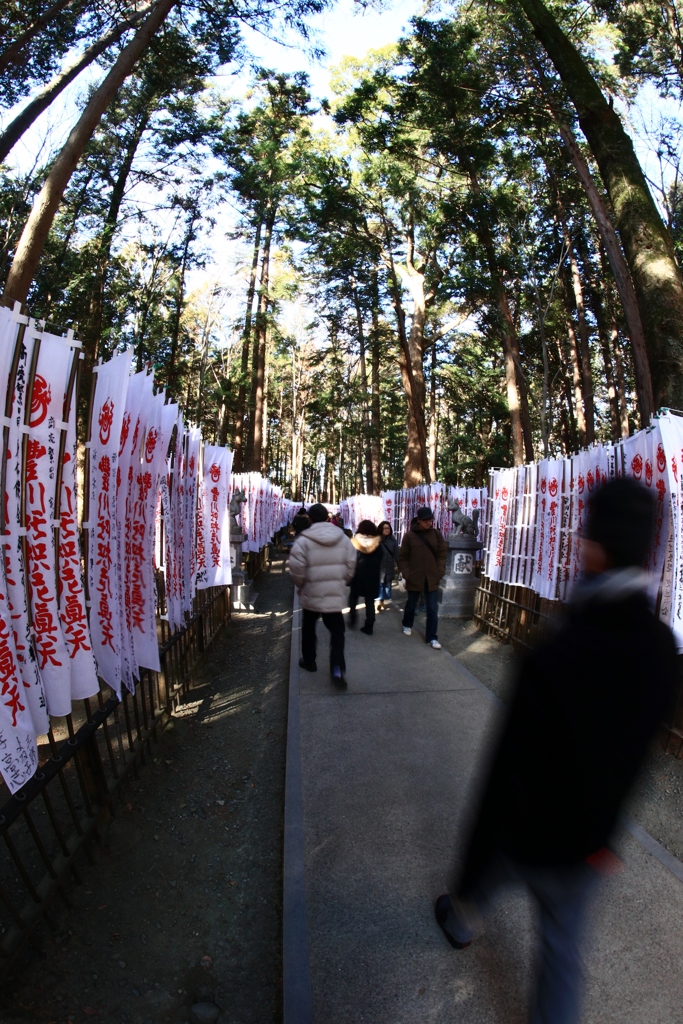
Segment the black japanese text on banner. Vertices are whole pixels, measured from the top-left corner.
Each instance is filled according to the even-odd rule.
[[[24,529],[22,505],[22,495],[25,479],[23,464],[24,432],[24,402],[29,374],[29,352],[26,344],[20,341],[13,389],[9,430],[9,443],[6,455],[4,566],[6,591],[13,629],[16,652],[26,699],[36,735],[45,734],[49,728],[49,719],[45,692],[36,657],[28,603],[28,583],[24,561]],[[12,313],[2,309],[3,319],[6,329],[8,325],[6,317]],[[16,337],[16,322],[13,337]],[[8,355],[3,348],[4,358]]]
[[[88,698],[97,694],[99,687],[87,616],[78,539],[77,499],[76,490],[76,398],[71,403],[62,471],[58,563],[60,618],[64,639],[69,657],[72,700]]]
[[[4,573],[0,572],[0,772],[10,791],[14,793],[34,774],[38,763],[36,740],[36,730],[28,699],[30,687],[24,684],[16,649],[14,624],[11,616]],[[18,323],[9,310],[0,309],[0,380],[8,381],[18,333]],[[2,461],[7,462],[7,452],[2,448]]]
[[[117,565],[118,541],[116,507],[117,495],[116,485],[118,457],[132,354],[129,350],[99,366],[91,416],[88,570],[91,636],[99,675],[120,697],[121,691],[121,636],[123,625],[121,621]]]
[[[37,659],[45,690],[49,713],[59,717],[71,712],[71,666],[60,619],[56,577],[57,554],[54,543],[55,533],[57,466],[64,401],[72,357],[71,349],[64,338],[44,333],[34,335],[32,340],[39,348],[32,391],[26,464],[26,552],[29,589]]]

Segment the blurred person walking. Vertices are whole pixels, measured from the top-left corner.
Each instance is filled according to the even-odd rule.
[[[411,635],[416,607],[420,595],[424,590],[427,616],[425,641],[434,649],[441,649],[438,639],[438,588],[444,574],[448,549],[447,542],[439,530],[434,528],[432,509],[423,506],[418,511],[409,531],[404,535],[399,551],[398,562],[408,593],[402,624],[404,635]]]
[[[395,574],[395,570],[398,563],[398,544],[393,534],[392,526],[388,521],[384,521],[379,524],[380,545],[382,552],[382,560],[380,572],[379,597],[379,611],[383,611],[386,605],[392,602],[391,589]]]
[[[344,632],[343,610],[347,593],[346,588],[356,569],[356,550],[342,530],[328,522],[328,513],[324,505],[319,503],[311,506],[308,512],[311,525],[297,537],[292,547],[289,559],[289,572],[298,590],[302,609],[302,656],[299,662],[300,666],[311,673],[317,671],[316,654],[317,647],[316,620],[322,615],[323,623],[330,634],[330,672],[336,685],[345,686]]]
[[[593,496],[585,535],[580,542],[583,572],[557,634],[528,655],[520,668],[515,695],[490,768],[462,868],[456,874],[451,891],[439,897],[435,907],[436,919],[453,948],[466,948],[481,928],[482,916],[499,885],[522,882],[539,908],[539,958],[530,1024],[577,1024],[583,985],[580,949],[590,902],[600,877],[612,872],[619,863],[609,847],[622,803],[633,784],[650,743],[674,696],[678,676],[675,644],[670,630],[651,612],[644,566],[654,533],[655,502],[650,492],[630,478],[617,478],[603,485]]]
[[[352,543],[357,552],[356,569],[350,585],[349,600],[350,609],[349,624],[353,627],[356,621],[356,607],[359,597],[364,597],[366,613],[365,623],[360,632],[372,635],[376,616],[375,609],[375,602],[380,586],[380,575],[383,559],[381,540],[377,526],[369,520],[364,520],[359,525]]]

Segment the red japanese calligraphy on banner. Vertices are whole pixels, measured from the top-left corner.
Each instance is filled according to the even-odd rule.
[[[142,457],[135,465],[132,543],[132,561],[133,567],[131,583],[132,630],[136,662],[139,669],[143,667],[156,671],[160,670],[156,619],[156,592],[153,561],[155,536],[155,517],[160,480],[165,471],[166,457],[165,440],[162,425],[164,395],[159,395],[151,399],[146,435],[143,440]]]
[[[11,609],[5,574],[0,570],[0,773],[11,793],[15,793],[34,773],[38,764],[36,735],[45,731],[44,725],[47,721],[45,698],[30,647],[27,610],[24,593],[21,608]],[[16,384],[8,379],[18,338],[19,317],[7,308],[0,308],[0,378],[5,389]],[[18,491],[5,494],[5,551],[4,562],[12,573],[14,560],[9,561],[9,545],[14,548],[20,568],[17,501]],[[2,450],[0,456],[7,461],[7,488],[13,488],[18,478],[18,430],[10,430],[9,448]],[[23,348],[22,369],[19,385],[23,399],[27,350]],[[23,402],[18,404],[15,397],[12,415],[23,416]],[[25,665],[18,659],[17,642],[24,644]],[[0,385],[0,396],[3,404],[7,395]],[[12,533],[6,534],[8,527],[14,528]]]
[[[201,483],[201,508],[200,519],[203,536],[199,545],[203,564],[197,566],[197,589],[231,583],[229,507],[228,502],[233,454],[227,448],[203,445],[203,479]]]
[[[186,598],[185,606],[189,611],[191,602],[196,590],[197,554],[197,521],[198,475],[201,441],[201,430],[192,426],[187,432],[184,488],[183,539],[183,587]]]
[[[117,480],[118,459],[132,354],[130,350],[99,366],[91,415],[88,571],[89,593],[91,603],[90,626],[93,650],[99,675],[120,697],[122,677],[122,632],[125,624],[122,620],[119,589],[118,553]]]
[[[39,385],[38,401],[32,401],[26,455],[26,567],[38,665],[45,689],[49,714],[63,716],[71,712],[71,672],[68,652],[62,632],[56,580],[57,552],[55,545],[57,467],[65,394],[73,352],[65,339],[42,332],[39,337],[40,346],[36,368],[36,381]]]
[[[14,382],[9,430],[6,473],[4,532],[4,566],[8,608],[14,635],[15,651],[35,735],[46,733],[49,727],[47,701],[34,650],[27,595],[23,549],[21,495],[23,483],[22,460],[24,404],[33,340],[31,336],[20,345],[16,376]],[[16,338],[18,323],[12,322],[10,311],[0,308],[0,325],[4,325],[7,342],[0,350],[0,359],[7,364],[5,373],[9,374],[9,362],[12,357],[12,338]]]
[[[72,401],[68,424],[64,459],[62,470],[58,559],[59,597],[59,612],[63,635],[69,658],[72,700],[82,699],[93,696],[98,692],[99,686],[87,614],[82,576],[78,532],[76,483],[76,402]]]
[[[133,535],[133,511],[136,487],[135,476],[142,456],[141,442],[146,430],[153,392],[153,377],[145,372],[139,372],[129,378],[118,450],[116,495],[118,592],[119,596],[119,618],[123,625],[121,633],[121,663],[122,683],[133,693],[138,675],[133,636],[133,576],[137,559],[134,550],[135,543]]]

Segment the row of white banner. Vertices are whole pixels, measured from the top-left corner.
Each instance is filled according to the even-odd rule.
[[[548,600],[566,600],[580,573],[580,537],[588,512],[591,495],[604,480],[616,475],[630,475],[652,490],[657,502],[656,532],[648,563],[653,601],[659,600],[660,617],[673,628],[679,648],[683,651],[683,516],[681,512],[680,472],[683,465],[683,418],[669,414],[654,419],[651,427],[613,445],[597,445],[572,457],[544,460],[536,464],[490,472],[488,521],[484,566],[485,575],[496,581],[529,587]]]
[[[248,497],[241,511],[246,550],[258,550],[291,518],[296,505],[283,498],[280,490],[256,474],[232,478],[232,453],[227,449],[202,444],[200,429],[185,425],[179,407],[155,392],[151,372],[132,373],[132,351],[127,351],[96,367],[96,381],[90,416],[90,440],[85,444],[82,536],[78,524],[76,416],[75,380],[80,346],[71,336],[52,335],[18,312],[0,307],[0,402],[4,480],[3,564],[0,573],[0,772],[12,793],[31,777],[37,766],[36,737],[48,732],[49,717],[69,714],[73,700],[96,696],[102,679],[120,696],[124,687],[132,691],[143,668],[159,671],[156,568],[164,568],[167,619],[172,632],[185,624],[196,590],[231,583],[229,504],[234,487],[243,485]]]
[[[391,523],[393,531],[399,541],[407,530],[420,507],[430,507],[434,515],[434,525],[446,535],[452,531],[452,514],[447,505],[458,500],[462,512],[471,518],[476,509],[480,511],[479,536],[483,537],[487,495],[487,488],[459,488],[436,482],[429,485],[422,485],[415,488],[382,492],[380,496],[356,495],[340,502],[340,510],[345,527],[350,529],[355,533],[361,520],[369,520],[377,524],[382,520]]]

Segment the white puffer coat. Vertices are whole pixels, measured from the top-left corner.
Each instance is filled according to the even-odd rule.
[[[299,592],[301,607],[324,613],[341,611],[348,603],[347,586],[354,574],[356,566],[356,551],[349,539],[340,528],[331,523],[315,523],[299,535],[292,547],[289,558],[289,571]]]

